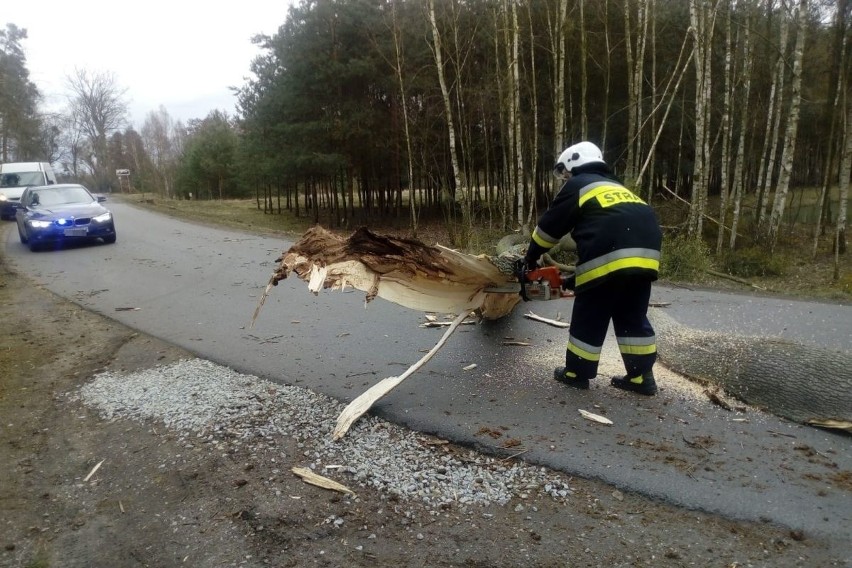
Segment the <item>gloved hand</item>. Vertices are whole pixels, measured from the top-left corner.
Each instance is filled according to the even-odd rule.
[[[535,270],[538,268],[538,259],[532,259],[527,256],[517,261],[517,267],[524,267],[527,272]]]

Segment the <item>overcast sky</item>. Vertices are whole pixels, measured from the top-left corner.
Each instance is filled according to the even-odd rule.
[[[291,0],[241,0],[234,2],[190,0],[144,0],[133,3],[118,3],[99,0],[3,0],[0,12],[0,25],[11,23],[27,30],[28,38],[23,41],[30,77],[45,97],[46,108],[53,109],[64,107],[67,76],[74,74],[75,68],[86,69],[91,73],[113,72],[119,85],[126,88],[132,122],[138,129],[149,112],[163,105],[175,121],[205,117],[211,110],[220,109],[234,115],[235,100],[228,86],[243,86],[250,73],[250,63],[260,52],[250,41],[254,34],[273,35],[285,20]]]

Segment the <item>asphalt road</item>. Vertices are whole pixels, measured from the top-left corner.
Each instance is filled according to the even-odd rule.
[[[500,455],[519,455],[525,460],[584,477],[601,479],[625,491],[634,491],[678,505],[740,519],[771,521],[847,544],[852,536],[852,493],[849,488],[852,465],[852,437],[799,425],[756,411],[729,412],[713,404],[693,385],[660,369],[661,395],[648,399],[611,389],[607,377],[622,371],[612,336],[607,342],[599,378],[589,391],[573,391],[551,380],[552,368],[561,363],[568,331],[522,317],[527,310],[549,318],[570,316],[570,300],[527,303],[501,321],[462,326],[432,360],[373,407],[372,412],[390,421]],[[285,280],[273,291],[252,329],[249,322],[280,252],[292,244],[284,240],[204,227],[158,215],[125,204],[109,202],[117,218],[118,243],[33,253],[19,243],[13,222],[0,225],[0,240],[12,268],[52,291],[98,313],[192,351],[199,356],[270,380],[303,386],[348,402],[382,378],[399,374],[436,344],[444,328],[421,328],[425,315],[378,299],[365,307],[363,292],[325,292],[313,297],[301,280]],[[671,303],[666,309],[678,321],[693,327],[781,337],[849,351],[852,334],[852,307],[658,286],[651,300]],[[581,417],[578,408],[608,416],[615,424],[606,427]],[[503,345],[508,338],[525,342],[529,346]]]

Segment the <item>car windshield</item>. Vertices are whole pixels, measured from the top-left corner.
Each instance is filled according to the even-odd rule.
[[[20,187],[40,185],[44,184],[44,177],[42,173],[37,171],[35,172],[23,172],[7,173],[0,176],[0,187]]]
[[[81,204],[90,203],[94,200],[91,194],[82,186],[72,186],[68,187],[60,187],[40,189],[33,192],[31,204],[35,205],[46,206],[52,206],[72,204]]]

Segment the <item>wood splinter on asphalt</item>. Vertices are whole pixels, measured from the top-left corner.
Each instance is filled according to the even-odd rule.
[[[433,348],[418,361],[399,376],[386,378],[370,388],[348,404],[338,417],[337,423],[332,433],[333,440],[338,440],[344,436],[354,422],[368,410],[374,403],[393,389],[427,362],[444,344],[449,337],[468,316],[468,312],[463,312],[458,315]]]
[[[614,423],[609,419],[600,415],[595,414],[582,409],[578,409],[581,415],[585,418],[592,421],[607,425],[613,425]]]
[[[86,477],[85,477],[83,481],[88,482],[91,477],[95,474],[104,462],[106,460],[101,460],[100,462],[96,464]]]
[[[537,321],[549,324],[550,325],[561,328],[567,328],[571,325],[567,322],[565,322],[547,318],[537,315],[532,312],[529,312],[525,314],[524,313],[524,317]]]
[[[328,489],[355,496],[355,493],[347,487],[335,481],[320,475],[307,468],[294,467],[290,470],[307,483],[323,488]]]

